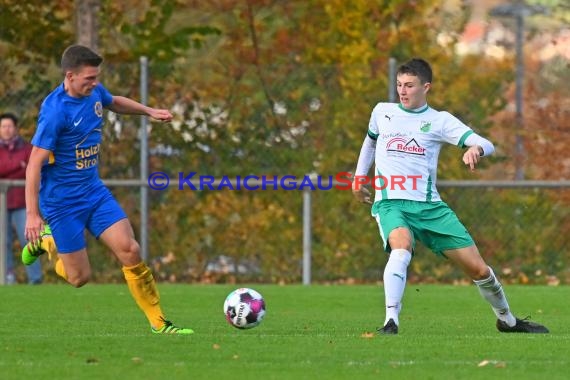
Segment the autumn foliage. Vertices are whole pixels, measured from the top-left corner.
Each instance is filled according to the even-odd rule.
[[[388,61],[393,57],[399,63],[417,55],[428,59],[434,68],[434,83],[429,99],[431,107],[448,110],[497,143],[498,157],[487,161],[475,176],[464,168],[458,148],[445,148],[440,158],[440,179],[512,179],[513,169],[513,59],[498,60],[481,55],[458,56],[453,49],[469,15],[465,7],[451,14],[434,1],[319,0],[303,1],[255,0],[169,1],[101,0],[99,51],[105,56],[102,81],[115,94],[139,98],[139,57],[150,59],[149,104],[171,108],[176,118],[170,125],[153,124],[150,130],[150,172],[161,171],[174,175],[190,171],[213,176],[333,174],[354,169],[371,110],[378,101],[386,101],[389,90]],[[206,282],[262,281],[284,283],[300,281],[302,254],[302,193],[295,191],[192,191],[173,188],[165,191],[150,191],[149,254],[157,276],[167,281]],[[512,281],[548,282],[551,275],[566,281],[569,273],[555,262],[561,256],[568,257],[568,247],[560,238],[570,231],[567,212],[570,191],[566,188],[557,192],[510,191],[447,189],[443,191],[476,238],[482,251]],[[40,100],[61,80],[57,67],[59,52],[73,41],[73,2],[4,1],[10,12],[2,12],[0,27],[0,108],[10,108],[24,116],[30,138]],[[385,260],[376,226],[367,209],[353,200],[349,191],[313,192],[312,197],[312,244],[313,280],[355,283],[378,280]],[[563,88],[541,88],[538,75],[525,86],[525,122],[521,130],[525,142],[527,179],[556,180],[569,178],[570,161],[564,157],[569,128],[569,99]],[[102,178],[136,178],[140,175],[139,162],[138,118],[108,115],[100,169]],[[409,276],[416,281],[458,281],[463,275],[420,248]],[[93,241],[89,247],[100,281],[120,280],[120,269],[104,254],[106,248]],[[131,188],[113,188],[139,231],[138,193]],[[514,227],[512,223],[518,205],[541,215],[561,230],[553,232],[529,216]],[[547,63],[528,60],[529,71],[539,72]],[[443,31],[449,37],[445,45],[437,41]],[[494,214],[491,222],[481,212]]]

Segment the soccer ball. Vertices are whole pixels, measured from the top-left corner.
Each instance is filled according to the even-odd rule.
[[[240,288],[233,291],[226,297],[223,308],[226,319],[231,325],[239,329],[249,329],[258,326],[265,316],[265,302],[261,294],[254,290],[249,288]]]

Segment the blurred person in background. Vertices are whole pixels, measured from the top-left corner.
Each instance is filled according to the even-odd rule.
[[[32,145],[24,140],[19,134],[18,118],[13,113],[2,113],[0,116],[0,179],[25,179],[25,175],[28,162],[32,148]],[[6,284],[12,284],[16,283],[16,278],[14,262],[14,255],[12,251],[13,241],[13,237],[16,236],[22,248],[26,245],[25,230],[26,211],[25,206],[25,191],[23,186],[9,188],[7,195],[8,220],[7,231],[1,231],[6,234]],[[28,283],[33,284],[38,284],[42,283],[43,277],[42,272],[41,263],[39,260],[31,265],[25,266],[27,275]]]

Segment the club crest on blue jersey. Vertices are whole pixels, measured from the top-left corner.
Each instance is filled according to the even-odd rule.
[[[101,102],[99,101],[97,101],[94,106],[94,109],[95,113],[98,117],[102,117],[103,115],[103,107]]]

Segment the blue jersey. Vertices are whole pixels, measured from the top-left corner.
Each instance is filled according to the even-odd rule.
[[[77,98],[67,95],[62,84],[47,96],[43,102],[40,110],[37,129],[31,142],[35,146],[51,151],[49,161],[44,164],[41,171],[40,196],[40,207],[46,202],[50,204],[56,204],[65,200],[65,205],[69,205],[71,201],[88,199],[104,186],[99,177],[98,170],[99,154],[101,143],[103,122],[103,108],[111,104],[113,98],[109,91],[100,84],[95,87],[89,96]]]

